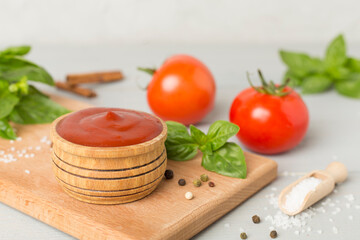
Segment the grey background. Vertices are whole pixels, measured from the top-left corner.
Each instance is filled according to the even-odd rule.
[[[272,225],[264,219],[268,215],[273,215],[277,210],[272,207],[266,197],[272,193],[276,195],[286,186],[303,174],[316,169],[323,169],[331,162],[335,160],[343,162],[349,168],[349,179],[336,188],[338,192],[330,196],[335,207],[325,206],[326,212],[315,215],[304,229],[310,226],[311,231],[295,235],[296,228],[286,230],[278,229],[280,239],[360,239],[360,210],[355,207],[360,205],[360,190],[359,186],[360,174],[359,152],[360,136],[360,101],[340,96],[333,91],[321,94],[303,96],[310,113],[310,125],[305,139],[299,146],[287,153],[271,156],[279,165],[279,176],[277,180],[215,223],[195,237],[195,239],[239,239],[240,229],[244,229],[248,234],[250,239],[268,239],[269,229]],[[238,93],[248,86],[245,76],[246,71],[255,72],[257,68],[261,68],[266,78],[279,82],[285,69],[278,57],[279,45],[216,45],[212,46],[194,45],[171,45],[141,44],[143,45],[109,46],[100,45],[95,47],[82,46],[73,47],[57,45],[57,47],[36,45],[28,58],[41,64],[52,73],[55,79],[63,79],[67,73],[89,71],[120,69],[125,73],[126,79],[121,82],[97,85],[90,85],[98,92],[98,97],[90,100],[42,86],[44,91],[61,95],[88,102],[98,106],[122,107],[140,110],[149,111],[146,99],[146,92],[139,89],[138,85],[144,86],[151,79],[147,75],[136,70],[136,66],[160,66],[164,59],[176,53],[187,53],[201,59],[211,70],[216,80],[217,85],[216,108],[197,126],[206,131],[211,122],[220,119],[228,120],[228,114],[231,102]],[[0,203],[0,239],[56,239],[72,239],[72,237]],[[307,51],[318,55],[322,54],[325,45],[283,44],[283,48]],[[261,215],[262,221],[260,225],[255,225],[250,221],[253,214]],[[352,44],[348,48],[352,55],[359,53],[360,45]],[[352,193],[356,199],[351,203],[351,208],[346,208],[347,201],[345,196]],[[331,210],[336,207],[342,208],[340,213],[333,215]],[[339,234],[334,234],[332,227],[338,227]],[[318,234],[316,230],[322,230],[323,234]],[[237,138],[231,139],[240,144]],[[0,163],[1,168],[7,165]],[[353,216],[353,220],[349,220],[349,216]],[[328,221],[332,218],[333,222]]]

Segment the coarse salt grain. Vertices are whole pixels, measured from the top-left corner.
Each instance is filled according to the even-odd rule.
[[[314,191],[315,191],[316,187],[320,184],[322,180],[314,177],[310,177],[301,181],[293,187],[289,193],[285,196],[285,202],[283,206],[287,211],[291,212],[295,212],[299,210],[305,198],[309,192]]]
[[[225,228],[229,228],[230,226],[230,224],[229,223],[225,223],[224,226]]]
[[[334,234],[338,234],[338,230],[337,227],[334,226],[332,229]]]
[[[41,148],[42,147],[38,146],[34,149],[36,150],[40,150]]]
[[[29,170],[25,170],[25,173],[30,174],[30,171]]]
[[[299,235],[301,233],[297,230],[295,231],[294,232],[295,235]]]
[[[323,231],[321,230],[317,230],[318,235],[319,234],[322,234]]]
[[[350,220],[353,220],[353,216],[349,215],[351,216],[348,216],[349,221]]]

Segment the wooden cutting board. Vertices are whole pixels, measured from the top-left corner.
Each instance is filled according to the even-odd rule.
[[[185,162],[168,161],[168,169],[174,170],[174,179],[162,181],[157,189],[149,196],[139,201],[126,204],[105,206],[83,203],[72,198],[63,192],[52,173],[50,152],[49,125],[38,125],[16,126],[17,133],[23,140],[12,142],[0,139],[0,201],[56,228],[80,239],[108,240],[115,239],[188,239],[195,235],[275,179],[277,175],[277,163],[269,159],[245,152],[248,169],[248,177],[244,180],[227,177],[208,172],[200,166],[201,158],[200,154],[193,160]],[[198,188],[192,186],[192,180],[199,177],[202,173],[207,173],[216,186],[212,189],[206,184]],[[66,107],[75,110],[89,106],[73,100],[57,97],[52,98]],[[184,199],[184,194],[188,191],[192,191],[195,197],[191,200]],[[188,184],[182,187],[177,184],[179,178],[185,178]],[[4,163],[11,158],[11,153],[13,161]]]

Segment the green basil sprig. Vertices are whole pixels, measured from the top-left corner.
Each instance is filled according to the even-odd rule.
[[[190,125],[190,135],[185,125],[171,121],[166,122],[168,129],[168,135],[165,144],[168,158],[172,160],[181,161],[186,161],[195,157],[199,150],[203,153],[202,162],[202,166],[206,169],[222,175],[237,178],[246,178],[247,169],[244,154],[241,148],[236,144],[231,142],[227,142],[228,139],[238,133],[239,127],[236,125],[226,121],[220,120],[213,123],[206,134],[199,129],[192,125]]]
[[[287,65],[288,69],[284,76],[284,80],[289,79],[291,80],[289,85],[293,87],[301,87],[304,94],[310,94],[323,92],[330,89],[334,86],[338,93],[348,97],[356,98],[360,98],[360,60],[347,56],[346,49],[346,44],[343,36],[340,35],[331,41],[327,48],[323,59],[312,57],[306,54],[280,50],[280,56],[283,62]]]
[[[54,85],[53,77],[43,68],[23,58],[31,49],[29,46],[20,46],[18,47],[10,47],[0,52],[0,137],[7,139],[16,139],[16,135],[12,127],[9,122],[11,121],[20,124],[26,124],[47,123],[51,122],[58,117],[70,111],[54,102],[49,98],[27,82],[32,81],[38,82],[50,85]]]

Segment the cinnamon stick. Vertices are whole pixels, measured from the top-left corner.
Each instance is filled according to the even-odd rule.
[[[90,97],[95,97],[97,94],[92,90],[87,88],[83,88],[76,85],[71,85],[65,82],[61,82],[57,81],[59,82],[55,82],[56,87],[62,90],[68,91],[85,97],[92,98]]]
[[[110,71],[108,72],[95,72],[91,73],[73,74],[68,74],[66,78],[67,83],[71,85],[73,85],[85,83],[96,83],[109,82],[118,81],[122,79],[123,79],[123,74],[119,71]]]

